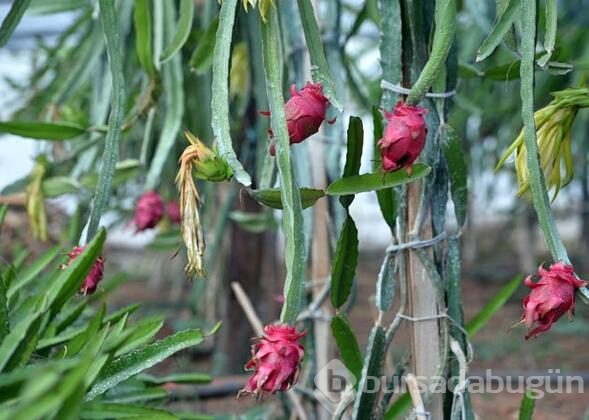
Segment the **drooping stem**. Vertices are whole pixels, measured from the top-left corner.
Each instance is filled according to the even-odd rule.
[[[522,54],[520,71],[521,81],[522,115],[524,127],[524,138],[527,154],[527,167],[529,174],[529,183],[534,205],[542,231],[553,259],[559,261],[570,262],[566,249],[563,244],[556,226],[545,184],[544,174],[541,169],[538,149],[534,116],[534,69],[536,34],[536,0],[522,0],[521,8],[522,30],[521,52]]]
[[[284,304],[281,315],[281,321],[287,323],[294,323],[303,305],[304,295],[304,266],[305,260],[304,245],[303,222],[300,192],[293,175],[293,169],[291,163],[289,137],[284,109],[284,100],[282,92],[282,64],[279,25],[277,11],[273,7],[269,12],[267,22],[262,24],[262,44],[268,100],[271,116],[273,134],[276,138],[276,158],[280,177],[281,195],[283,206],[283,228],[286,241],[285,248],[286,277],[284,287]]]
[[[108,131],[106,136],[104,149],[93,203],[86,235],[86,241],[91,240],[97,232],[102,214],[106,208],[112,191],[112,182],[119,155],[119,143],[122,135],[121,126],[124,117],[126,92],[125,91],[125,82],[121,52],[121,43],[118,25],[118,20],[114,2],[110,0],[101,0],[99,4],[102,23],[106,40],[107,49],[112,77],[113,91]]]
[[[438,74],[443,67],[453,42],[456,28],[456,0],[439,0],[436,2],[435,21],[435,29],[431,52],[427,62],[422,71],[418,79],[413,86],[407,100],[408,104],[414,105],[420,102],[425,96],[427,92],[435,81]]]
[[[211,124],[219,152],[225,158],[232,169],[236,180],[245,186],[251,185],[251,178],[238,160],[232,145],[229,115],[229,64],[233,29],[237,4],[237,0],[226,0],[222,2],[219,18],[214,54],[212,89],[212,100],[211,104],[212,114]]]

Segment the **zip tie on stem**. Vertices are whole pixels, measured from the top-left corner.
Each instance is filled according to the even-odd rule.
[[[381,88],[397,93],[405,95],[409,95],[411,91],[410,89],[404,87],[397,84],[394,84],[385,80],[381,80]],[[444,99],[452,97],[456,94],[456,89],[451,91],[438,93],[426,93],[425,96],[429,98]]]
[[[405,243],[395,244],[390,246],[386,248],[386,253],[389,254],[394,253],[401,250],[423,248],[432,246],[448,238],[447,232],[443,232],[435,237],[430,239],[424,240],[417,240]]]

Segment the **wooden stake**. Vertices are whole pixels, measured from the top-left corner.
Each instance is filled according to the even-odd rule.
[[[411,335],[412,369],[415,376],[428,379],[424,381],[428,386],[433,382],[432,377],[438,374],[438,370],[440,363],[440,343],[438,319],[433,319],[410,323]],[[415,252],[410,250],[407,268],[410,310],[411,316],[415,318],[427,318],[439,315],[439,309],[437,305],[436,293],[426,270],[422,265],[418,256]],[[420,183],[412,183],[408,185],[407,196],[407,231],[412,232],[419,209],[421,194],[421,188]],[[443,418],[442,393],[437,393],[432,396],[427,408],[434,420]],[[432,237],[431,224],[426,221],[423,228],[420,232],[420,239],[428,239]],[[410,239],[406,237],[406,242]]]
[[[318,280],[329,278],[331,269],[329,233],[328,229],[329,223],[328,200],[319,200],[314,207],[313,232],[311,262],[311,278],[313,282],[313,299],[317,298],[322,292],[324,283]],[[314,326],[316,362],[319,370],[328,364],[332,357],[330,322],[319,319],[314,319]],[[318,188],[325,188],[327,183],[325,172],[323,143],[317,142],[312,145],[313,150],[312,157],[312,168],[314,185]],[[319,411],[319,419],[323,420],[331,418],[330,412],[320,406]],[[327,298],[320,308],[326,314],[332,311],[331,304]],[[320,389],[329,389],[326,383]],[[322,376],[318,380],[328,380]]]

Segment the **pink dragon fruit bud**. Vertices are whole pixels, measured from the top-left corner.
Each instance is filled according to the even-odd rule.
[[[166,212],[167,216],[171,223],[176,224],[180,224],[181,222],[181,216],[180,209],[177,202],[175,201],[171,201],[166,204]]]
[[[402,168],[406,168],[407,173],[411,175],[413,164],[422,151],[425,145],[427,134],[427,128],[424,116],[428,111],[424,108],[417,106],[408,105],[401,101],[399,101],[391,112],[385,112],[385,117],[387,120],[387,125],[384,131],[383,136],[378,142],[379,147],[382,159],[382,168],[384,172],[389,172],[398,170]]]
[[[538,272],[540,280],[534,284],[531,274],[524,280],[524,284],[531,289],[530,294],[524,298],[523,303],[524,312],[520,320],[530,329],[535,322],[537,327],[528,332],[525,339],[533,338],[550,329],[554,322],[567,312],[570,320],[574,314],[575,296],[576,289],[584,286],[588,283],[575,277],[574,267],[561,262],[554,264],[547,270],[540,266]]]
[[[285,111],[290,141],[290,144],[300,143],[312,135],[318,132],[321,125],[326,119],[326,111],[330,101],[324,95],[321,83],[312,83],[308,82],[299,92],[294,84],[290,87],[291,97],[285,104]],[[269,152],[273,157],[275,154],[275,143],[271,129],[270,132],[270,143]],[[327,121],[332,125],[335,119]],[[263,115],[269,115],[269,113],[263,113]]]
[[[257,395],[261,393],[268,393],[273,394],[278,391],[286,391],[297,381],[304,354],[304,348],[299,341],[307,332],[297,332],[295,327],[283,324],[269,324],[264,329],[264,335],[256,339],[252,347],[252,359],[245,365],[245,369],[254,371],[244,389],[240,391],[239,395],[250,393]]]
[[[91,267],[90,271],[86,277],[83,284],[80,289],[80,294],[86,295],[93,294],[96,290],[99,283],[102,280],[104,271],[104,264],[105,260],[103,257],[99,256]],[[81,254],[85,247],[86,246],[76,246],[67,255],[69,259],[67,263],[62,265],[60,268],[63,269],[67,268],[71,263],[76,258]]]
[[[138,232],[155,227],[159,223],[163,216],[164,212],[164,204],[159,194],[153,191],[149,191],[144,193],[137,202],[134,217],[134,223],[136,226]]]

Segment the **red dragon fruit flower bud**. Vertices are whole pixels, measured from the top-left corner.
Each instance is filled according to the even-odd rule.
[[[264,329],[264,335],[256,339],[252,347],[252,359],[245,365],[245,369],[254,371],[244,389],[240,391],[239,395],[250,393],[257,395],[261,393],[268,393],[273,394],[278,391],[286,391],[297,381],[304,354],[304,348],[299,341],[307,332],[297,332],[295,327],[283,324],[269,324]]]
[[[99,283],[102,280],[104,271],[104,264],[105,260],[103,257],[99,256],[91,267],[90,271],[86,277],[83,284],[80,289],[80,293],[84,295],[89,295],[93,294],[96,290]],[[73,260],[77,258],[84,250],[85,246],[76,246],[67,255],[69,259],[67,263],[62,265],[60,268],[63,269],[67,268]]]
[[[171,223],[176,224],[180,224],[181,222],[181,216],[180,209],[177,202],[175,201],[171,201],[166,204],[166,212],[167,216]]]
[[[291,97],[285,104],[285,111],[290,141],[290,144],[300,143],[312,135],[318,132],[321,125],[326,119],[326,112],[329,102],[323,93],[323,88],[321,83],[312,83],[308,82],[299,92],[294,84],[290,87]],[[270,143],[269,152],[273,157],[275,154],[275,144],[272,132],[270,131]],[[328,121],[329,125],[334,123],[336,119]],[[269,115],[269,113],[263,113],[263,115]]]
[[[418,158],[425,145],[427,134],[427,127],[424,116],[428,111],[424,108],[417,106],[408,105],[401,101],[399,101],[391,112],[385,111],[385,117],[387,120],[387,125],[384,131],[383,136],[378,142],[378,146],[382,157],[382,168],[384,172],[389,172],[398,170],[405,167],[407,172],[411,176],[413,162]]]
[[[159,223],[163,216],[164,212],[164,204],[159,194],[153,191],[149,191],[144,193],[137,202],[134,217],[134,223],[136,226],[138,232],[155,227]]]
[[[529,329],[536,322],[537,327],[528,332],[525,339],[533,338],[550,329],[554,322],[567,312],[570,320],[574,314],[575,296],[576,289],[585,286],[587,282],[577,279],[573,267],[562,262],[554,264],[547,270],[540,266],[538,272],[540,280],[534,284],[531,274],[524,280],[524,284],[532,290],[529,295],[524,298],[523,303],[524,312],[521,319]]]

